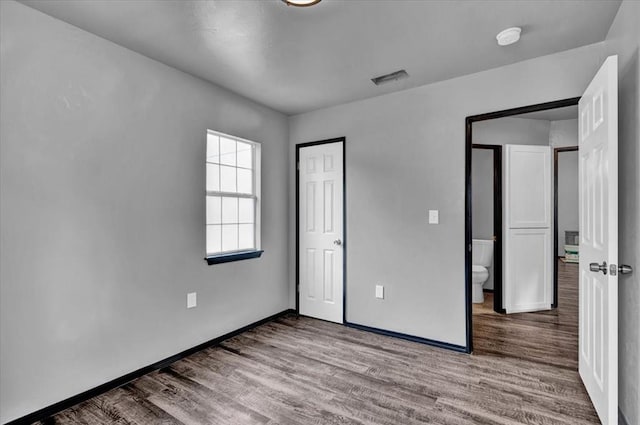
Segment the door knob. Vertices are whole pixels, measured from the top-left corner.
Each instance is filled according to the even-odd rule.
[[[342,245],[342,241],[339,239],[333,241],[334,244],[339,246]]]
[[[589,266],[590,271],[595,272],[601,272],[606,275],[607,273],[607,265],[606,261],[601,264],[595,263],[590,263]]]
[[[633,267],[628,265],[619,265],[618,268],[618,272],[621,274],[631,274],[633,271]]]

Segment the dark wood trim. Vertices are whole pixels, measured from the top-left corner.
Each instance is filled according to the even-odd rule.
[[[232,253],[213,256],[205,257],[205,259],[209,265],[219,264],[223,263],[243,260],[247,259],[258,258],[262,256],[263,250],[254,250],[250,251],[245,251]]]
[[[558,157],[559,153],[563,152],[578,151],[578,146],[572,146],[568,147],[564,147],[554,148],[554,168],[553,172],[554,184],[554,191],[553,195],[554,209],[553,213],[554,227],[553,236],[554,240],[553,244],[554,254],[554,258],[560,258],[558,240],[558,200],[559,202],[558,193]],[[558,265],[557,261],[554,261],[553,278],[553,299],[552,308],[558,308]]]
[[[348,327],[378,334],[393,337],[423,344],[451,350],[453,351],[467,353],[467,347],[434,340],[386,330],[353,323],[344,323]]]
[[[346,136],[337,138],[301,143],[295,145],[295,165],[296,169],[295,188],[295,256],[295,281],[296,303],[295,310],[299,315],[299,274],[300,270],[299,257],[299,225],[300,221],[299,212],[299,181],[300,177],[299,170],[300,148],[341,142],[343,147],[343,236],[342,240],[343,256],[343,323],[346,323],[346,294],[347,276],[346,272],[347,262],[347,257],[346,253],[347,247],[347,235],[346,196]]]
[[[475,115],[467,117],[466,119],[472,122],[476,122],[500,118],[528,113],[560,108],[577,105],[581,97],[574,97],[565,99],[521,107],[514,108],[493,112]]]
[[[574,97],[565,99],[509,109],[493,112],[469,116],[465,118],[465,248],[465,278],[466,318],[466,339],[467,341],[466,352],[473,352],[472,302],[471,296],[472,284],[471,255],[472,233],[472,210],[471,201],[472,197],[471,178],[472,132],[472,124],[476,122],[500,118],[527,113],[577,105],[581,97]]]
[[[473,316],[472,309],[472,188],[471,179],[472,147],[472,126],[473,122],[472,118],[467,117],[465,121],[465,219],[465,245],[464,249],[465,265],[465,293],[466,350],[467,354],[473,352],[473,341],[472,332],[473,327],[472,316]]]
[[[154,371],[168,367],[173,363],[204,349],[218,345],[222,342],[249,330],[289,314],[296,312],[291,309],[287,309],[216,338],[210,340],[174,355],[117,378],[86,391],[14,420],[6,423],[5,425],[31,424],[40,421],[45,421],[52,416],[68,408],[126,384],[133,380],[143,376]]]
[[[493,151],[493,222],[494,248],[494,267],[493,271],[494,283],[494,311],[501,314],[506,314],[503,304],[503,288],[502,279],[503,265],[502,261],[503,257],[503,221],[502,188],[502,145],[494,145],[472,144],[472,149],[485,149]]]

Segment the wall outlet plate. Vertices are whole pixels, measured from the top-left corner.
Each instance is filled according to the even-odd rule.
[[[193,308],[197,306],[197,292],[187,293],[187,308]]]
[[[375,297],[379,299],[383,299],[384,297],[384,287],[381,285],[376,285],[375,290]]]
[[[439,211],[437,210],[429,210],[429,224],[439,224]]]

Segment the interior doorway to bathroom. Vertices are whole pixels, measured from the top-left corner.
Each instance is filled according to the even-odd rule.
[[[489,297],[493,299],[493,310],[498,313],[505,313],[502,301],[502,178],[502,146],[489,144],[472,144],[472,151],[472,194],[473,214],[472,218],[473,228],[473,241],[493,241],[493,258],[487,270],[488,277],[482,288],[483,292],[487,293]]]
[[[513,340],[505,339],[502,344],[496,344],[495,334],[516,335],[518,326],[527,322],[526,331],[536,333],[545,326],[543,322],[558,321],[553,316],[559,316],[575,324],[577,340],[577,275],[574,271],[575,265],[565,263],[557,258],[565,256],[564,231],[572,229],[560,228],[558,221],[558,200],[566,201],[557,185],[557,172],[553,177],[551,171],[558,165],[562,168],[564,152],[577,145],[577,104],[579,97],[469,117],[466,122],[467,144],[467,218],[466,223],[467,331],[468,345],[471,350],[479,343],[485,352],[488,346],[496,353],[517,352],[532,354],[536,350],[521,345],[530,338],[522,335]],[[545,238],[547,262],[549,288],[545,296],[548,301],[545,311],[510,314],[505,314],[504,281],[505,255],[504,234],[504,191],[505,147],[510,145],[545,146],[549,153],[541,164],[548,168],[548,209],[549,223]],[[482,303],[472,303],[474,270],[473,255],[474,238],[479,243],[494,239],[494,252],[493,261],[487,281],[484,285],[485,292]],[[565,309],[561,315],[556,308],[559,300],[569,293],[569,299],[564,302]],[[577,353],[562,352],[562,355],[577,360]],[[560,156],[557,164],[553,160],[552,154],[557,149]],[[483,344],[484,337],[490,334],[489,343]],[[571,342],[560,346],[569,349],[573,346]],[[499,160],[494,159],[497,151],[502,151],[498,156]],[[521,285],[523,292],[529,289]]]

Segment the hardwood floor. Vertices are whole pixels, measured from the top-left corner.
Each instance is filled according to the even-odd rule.
[[[486,292],[484,304],[473,304],[473,323],[474,349],[477,354],[488,354],[513,357],[551,365],[572,370],[578,370],[578,265],[574,263],[565,263],[558,260],[558,309],[541,312],[503,315],[493,312],[493,295]]]
[[[326,322],[303,317],[287,316],[225,341],[221,346],[204,350],[174,364],[58,414],[49,423],[72,424],[366,424],[588,424],[599,423],[575,369],[575,309],[571,284],[561,286],[560,312],[504,318],[479,308],[474,318],[477,352],[472,355],[461,354],[406,341],[365,332]],[[561,273],[572,274],[570,267]]]

